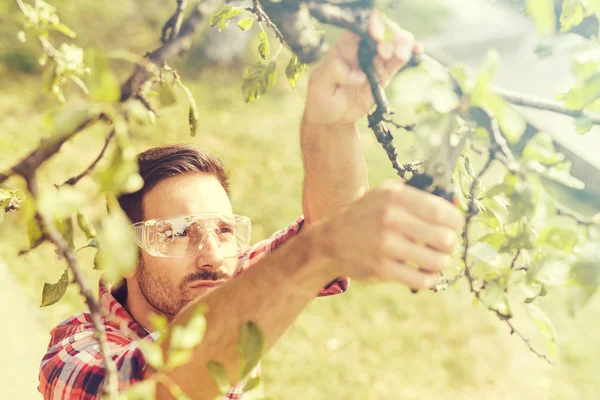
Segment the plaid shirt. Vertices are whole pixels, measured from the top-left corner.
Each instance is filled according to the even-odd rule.
[[[97,399],[105,377],[105,370],[98,343],[94,338],[94,329],[90,313],[80,313],[61,323],[51,331],[51,337],[47,353],[42,359],[39,377],[40,383],[38,389],[46,399]],[[137,323],[109,289],[100,281],[99,302],[107,317],[101,318],[106,330],[109,350],[118,370],[120,390],[141,380],[143,371],[147,365],[139,345],[139,340],[155,340],[155,335],[149,333]],[[247,270],[273,251],[277,247],[299,232],[303,224],[303,218],[300,218],[287,228],[276,233],[269,238],[256,244],[239,258],[239,271]],[[345,278],[338,278],[320,291],[319,296],[328,296],[342,293],[348,289],[349,281]],[[225,395],[224,399],[243,399],[243,382],[234,387]],[[253,375],[260,375],[260,365],[253,371]]]

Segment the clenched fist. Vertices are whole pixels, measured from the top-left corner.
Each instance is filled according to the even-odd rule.
[[[329,257],[336,269],[336,273],[360,280],[372,279],[398,281],[413,289],[431,288],[438,282],[437,273],[449,264],[451,254],[457,246],[457,231],[463,227],[464,217],[455,206],[441,198],[398,182],[392,182],[384,185],[369,192],[338,215],[315,226],[316,234],[322,244],[322,251]]]

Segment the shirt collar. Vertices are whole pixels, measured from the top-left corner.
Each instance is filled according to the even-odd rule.
[[[138,323],[125,308],[123,304],[118,301],[117,298],[126,303],[127,293],[126,283],[124,281],[113,288],[106,285],[101,279],[99,282],[99,299],[100,305],[104,312],[112,318],[107,319],[106,324],[120,330],[125,330],[125,328],[139,337],[145,337],[150,333]]]

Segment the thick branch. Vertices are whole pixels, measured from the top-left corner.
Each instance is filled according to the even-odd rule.
[[[11,175],[16,174],[20,175],[27,179],[31,179],[34,175],[38,167],[45,161],[54,155],[66,141],[70,140],[74,136],[97,120],[98,115],[90,114],[88,119],[84,119],[72,130],[67,130],[62,133],[41,141],[40,145],[21,161],[16,165],[12,167],[8,173],[0,174],[0,184]]]
[[[39,212],[35,215],[39,222],[45,237],[55,245],[59,256],[65,258],[71,270],[89,309],[91,314],[92,322],[96,331],[98,340],[106,371],[106,378],[104,390],[110,400],[114,400],[118,399],[118,378],[116,366],[110,355],[104,324],[102,322],[102,311],[98,303],[92,294],[90,286],[81,271],[78,265],[76,256],[70,251],[69,246],[57,230],[52,220]],[[26,178],[29,191],[31,192],[32,196],[37,197],[38,193],[37,183],[34,176]]]
[[[162,67],[164,63],[177,54],[184,50],[188,49],[191,44],[191,39],[196,32],[199,26],[207,17],[213,13],[222,2],[222,0],[204,0],[196,4],[191,14],[188,18],[182,25],[179,33],[176,37],[169,41],[159,48],[147,55],[148,59],[151,64],[155,65],[157,71]],[[134,72],[131,76],[121,87],[121,100],[122,102],[130,98],[139,96],[142,86],[156,74],[147,67],[142,66],[138,64]]]

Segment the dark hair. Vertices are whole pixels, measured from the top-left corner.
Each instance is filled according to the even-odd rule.
[[[121,207],[133,223],[141,222],[143,218],[143,196],[161,181],[167,178],[189,173],[198,173],[211,175],[218,179],[229,197],[229,187],[228,176],[221,161],[216,157],[191,145],[167,145],[146,150],[138,155],[139,173],[143,179],[144,185],[139,191],[120,196],[119,201]]]

